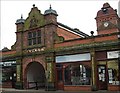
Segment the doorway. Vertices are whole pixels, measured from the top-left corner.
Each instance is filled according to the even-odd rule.
[[[101,90],[107,90],[107,76],[106,65],[99,65],[98,68],[98,89]]]
[[[58,64],[57,63],[56,68],[57,74],[56,72],[57,76],[56,74],[57,86],[58,91],[59,90],[63,90],[64,89],[64,85],[63,74],[63,65],[62,64]]]
[[[34,89],[32,88],[39,89],[45,88],[45,78],[46,80],[45,75],[45,71],[43,66],[41,66],[43,65],[38,62],[31,62],[27,67],[27,88],[30,89]]]

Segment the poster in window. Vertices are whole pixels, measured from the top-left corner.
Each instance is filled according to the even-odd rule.
[[[103,70],[104,75],[105,74],[105,70]]]
[[[109,79],[109,83],[113,83],[113,81]]]
[[[103,77],[102,79],[103,83],[105,81],[105,77]]]
[[[99,80],[102,80],[101,74],[99,74]]]
[[[105,75],[106,74],[102,73],[102,81],[105,81]]]
[[[99,68],[99,72],[101,72],[101,68]]]

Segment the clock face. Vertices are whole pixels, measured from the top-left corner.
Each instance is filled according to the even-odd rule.
[[[109,23],[107,22],[105,22],[104,25],[104,27],[108,27]]]

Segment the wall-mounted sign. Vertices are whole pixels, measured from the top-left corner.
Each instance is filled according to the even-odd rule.
[[[91,60],[91,56],[90,53],[85,53],[83,54],[79,54],[71,55],[57,56],[56,59],[56,63],[67,62],[71,62],[82,61],[86,61]]]
[[[117,58],[120,56],[120,51],[110,51],[108,52],[107,53],[107,57],[108,59]]]
[[[0,62],[0,66],[9,66],[16,65],[16,61],[10,61],[6,62]]]

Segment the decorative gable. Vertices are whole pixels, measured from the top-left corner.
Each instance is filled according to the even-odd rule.
[[[30,30],[28,29],[39,27],[44,25],[45,23],[44,15],[40,13],[42,12],[39,10],[38,10],[37,6],[36,8],[34,4],[33,7],[30,12],[29,15],[25,21],[24,26],[24,32],[26,30]]]

